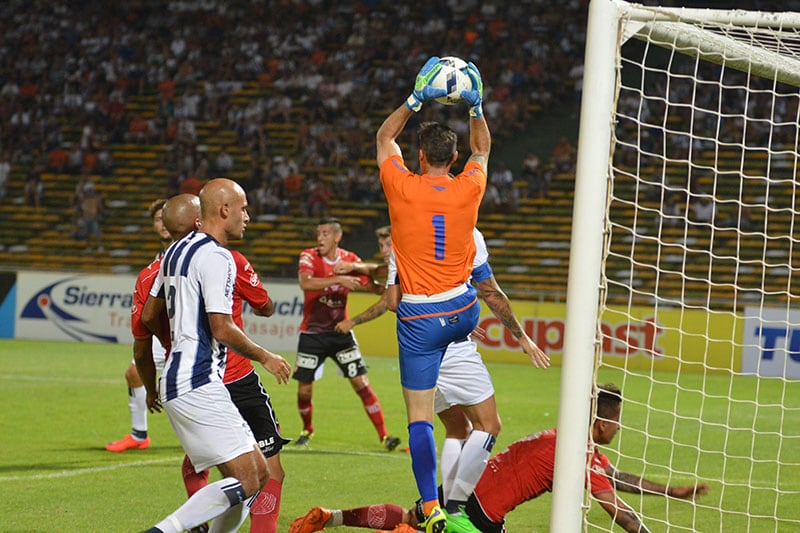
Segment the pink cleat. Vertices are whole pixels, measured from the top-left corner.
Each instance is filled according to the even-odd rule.
[[[106,449],[112,452],[122,452],[131,449],[138,449],[143,450],[148,448],[150,444],[150,437],[145,438],[144,440],[135,440],[132,435],[128,434],[123,439],[107,444]]]

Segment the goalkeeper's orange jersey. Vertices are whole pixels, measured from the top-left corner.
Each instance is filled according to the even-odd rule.
[[[403,294],[428,296],[445,292],[466,283],[469,279],[476,250],[473,235],[480,203],[486,187],[486,175],[481,165],[468,161],[462,173],[452,178],[446,175],[419,175],[408,170],[400,156],[395,154],[384,161],[380,170],[380,177],[388,204],[393,248],[396,258],[400,284]]]

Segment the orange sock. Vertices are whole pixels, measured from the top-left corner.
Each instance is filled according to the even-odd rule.
[[[435,508],[440,506],[440,504],[438,500],[433,500],[429,501],[423,502],[423,510],[426,517],[430,515],[433,511]]]

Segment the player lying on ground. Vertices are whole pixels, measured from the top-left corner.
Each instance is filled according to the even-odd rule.
[[[552,489],[555,453],[556,429],[550,429],[518,439],[502,452],[491,459],[472,495],[467,502],[466,512],[475,530],[485,533],[505,533],[504,516],[517,506]],[[617,496],[617,491],[639,494],[654,494],[683,499],[692,499],[709,491],[706,484],[679,486],[664,485],[633,474],[617,470],[596,446],[610,444],[619,428],[621,393],[616,386],[610,384],[599,387],[595,404],[596,414],[592,427],[590,487],[593,496],[616,523],[629,532],[645,532],[649,531],[635,511]],[[423,516],[418,505],[406,510],[395,504],[378,504],[365,507],[343,510],[331,510],[315,507],[293,524],[292,533],[310,533],[338,525],[393,530],[397,533],[413,531]]]

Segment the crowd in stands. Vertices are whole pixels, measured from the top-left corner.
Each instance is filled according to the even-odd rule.
[[[452,1],[415,6],[377,1],[342,3],[324,1],[228,2],[209,0],[162,2],[36,2],[10,0],[0,15],[4,34],[0,50],[0,122],[3,150],[12,165],[38,173],[44,171],[108,175],[115,165],[108,146],[123,143],[153,143],[171,146],[163,163],[173,175],[168,191],[191,190],[208,178],[230,172],[235,163],[229,153],[209,159],[197,141],[196,121],[213,121],[236,134],[237,145],[246,147],[252,162],[245,187],[259,192],[259,210],[279,212],[296,196],[313,198],[304,204],[309,213],[324,212],[330,195],[367,203],[382,196],[371,169],[365,170],[357,162],[374,158],[374,116],[404,101],[420,65],[433,53],[464,56],[476,62],[488,82],[485,111],[498,138],[509,137],[527,126],[533,104],[544,106],[572,97],[568,73],[582,61],[587,1],[572,0],[553,10],[550,1],[504,2]],[[298,137],[295,153],[275,157],[266,125],[271,122],[294,123]],[[228,94],[253,80],[271,91],[243,106],[230,101]],[[149,118],[126,106],[131,95],[158,94],[158,112]],[[465,110],[430,106],[419,119],[443,119]],[[334,168],[333,183],[313,177],[313,169]],[[64,125],[81,128],[78,138],[65,139]],[[396,32],[399,23],[413,31]],[[32,191],[29,202],[39,203]]]
[[[383,197],[373,169],[358,162],[374,160],[375,117],[403,102],[411,88],[414,74],[431,53],[469,58],[478,65],[487,83],[484,109],[498,143],[530,127],[535,109],[560,106],[572,111],[580,96],[588,0],[522,0],[517,2],[461,0],[412,4],[374,0],[351,2],[285,0],[264,2],[197,0],[119,2],[8,0],[0,14],[0,120],[2,161],[12,167],[28,169],[24,203],[41,206],[46,196],[37,175],[44,171],[111,176],[115,164],[109,147],[121,143],[154,143],[169,146],[162,165],[172,174],[164,192],[195,191],[208,178],[229,174],[238,164],[247,166],[243,183],[259,213],[282,213],[299,200],[308,216],[326,212],[332,197],[367,203]],[[511,181],[526,180],[527,187],[507,187],[508,177],[498,166],[486,210],[513,208],[521,196],[545,197],[554,172],[570,171],[574,162],[574,139],[564,153],[531,154],[506,166],[522,169]],[[226,150],[213,157],[198,142],[197,121],[210,121],[235,134],[235,142],[249,154],[249,162],[237,161]],[[294,154],[275,154],[267,123],[292,123],[297,137]],[[416,119],[452,121],[453,126],[466,128],[463,106],[435,106],[427,106]],[[157,94],[157,112],[148,118],[126,104],[132,95]],[[248,82],[257,82],[266,94],[240,105],[228,96]],[[9,166],[0,166],[0,200],[9,175]],[[65,137],[65,126],[81,129],[75,139]],[[333,179],[322,179],[321,169],[330,169]]]

